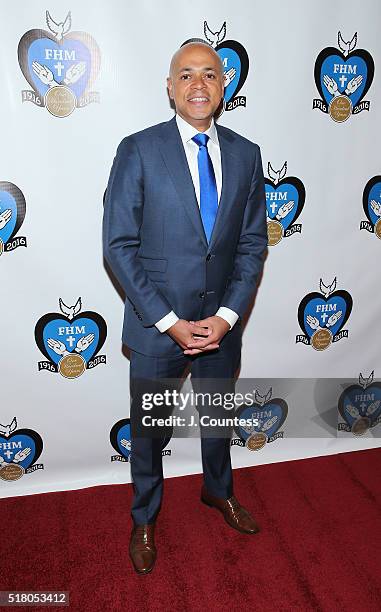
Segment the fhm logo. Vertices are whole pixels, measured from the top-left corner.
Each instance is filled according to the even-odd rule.
[[[124,418],[115,423],[111,429],[110,434],[110,443],[117,453],[117,454],[111,456],[111,461],[126,462],[130,462],[131,458],[131,425],[130,418]],[[171,449],[165,449],[171,438],[170,436],[164,439],[163,445],[162,456],[171,456]]]
[[[374,382],[374,370],[368,378],[364,378],[360,372],[358,384],[352,385],[346,388],[342,393],[339,399],[338,408],[343,421],[338,424],[338,430],[352,433],[355,435],[362,435],[381,422],[381,382]]]
[[[324,350],[330,346],[332,342],[336,342],[344,337],[348,337],[348,330],[344,330],[343,328],[349,317],[352,309],[353,301],[351,296],[346,290],[336,290],[337,282],[336,277],[330,285],[326,286],[320,278],[320,292],[312,292],[305,296],[300,303],[298,310],[298,318],[299,324],[304,333],[296,336],[296,342],[302,342],[307,345],[312,345],[314,349],[320,351]]]
[[[270,161],[268,164],[268,173],[269,179],[265,178],[267,217],[268,241],[269,246],[273,246],[279,243],[283,237],[288,237],[297,232],[301,234],[302,226],[300,223],[295,223],[303,208],[305,201],[305,189],[301,180],[293,176],[285,178],[287,171],[287,160],[279,171],[275,171],[272,167]]]
[[[26,211],[26,203],[24,195],[16,185],[10,182],[4,181],[0,183],[0,256],[5,252],[9,252],[20,246],[27,246],[26,237],[16,235],[24,220]]]
[[[0,424],[0,479],[7,481],[12,481],[17,480],[24,475],[44,468],[43,464],[36,463],[42,452],[43,448],[43,442],[41,437],[36,431],[29,429],[17,429],[17,421],[15,416],[10,424],[4,425]]]
[[[374,234],[381,240],[381,176],[375,176],[368,181],[363,193],[363,207],[367,220],[361,221],[360,230],[365,229],[369,232]]]
[[[246,97],[239,94],[247,78],[249,67],[249,59],[246,51],[242,44],[234,40],[225,40],[227,28],[226,27],[226,22],[224,22],[220,30],[213,32],[206,21],[204,21],[204,36],[208,43],[213,46],[220,57],[223,64],[225,85],[224,98],[223,102],[224,108],[220,110],[230,111],[240,106],[246,107]]]
[[[247,425],[243,426],[238,424],[235,428],[235,433],[239,436],[231,441],[231,446],[246,446],[249,450],[254,451],[262,449],[265,445],[284,436],[284,431],[279,431],[288,414],[288,407],[286,401],[280,398],[272,398],[272,387],[265,395],[261,396],[257,389],[254,396],[255,400],[251,406],[242,406],[237,410],[236,415],[237,419],[241,419],[247,421],[257,421],[258,425]]]
[[[345,122],[351,114],[357,114],[362,111],[370,109],[370,102],[363,99],[371,86],[374,74],[374,61],[369,52],[363,49],[355,49],[357,42],[357,33],[355,33],[351,40],[346,42],[338,31],[338,48],[328,47],[322,50],[316,59],[314,75],[316,86],[322,98],[313,100],[313,109],[317,108],[326,113],[336,122]]]
[[[72,23],[70,11],[63,22],[55,21],[47,10],[46,13],[46,23],[49,30],[35,29],[30,30],[23,35],[18,46],[18,58],[20,67],[32,90],[22,90],[22,102],[29,101],[41,107],[46,107],[51,114],[57,117],[67,117],[77,108],[83,107],[92,102],[99,102],[99,93],[90,90],[98,74],[100,66],[100,52],[97,44],[90,34],[83,32],[70,32]]]
[[[97,355],[105,341],[107,333],[106,323],[102,316],[92,311],[81,312],[82,304],[80,296],[74,306],[68,306],[59,298],[60,313],[53,312],[43,315],[38,321],[35,327],[35,338],[38,348],[48,360],[38,362],[38,370],[47,370],[51,372],[59,372],[63,377],[72,379],[79,377],[85,370],[93,368],[100,363],[106,363],[106,355]]]
[[[110,432],[110,442],[117,454],[111,456],[111,461],[127,462],[130,460],[131,450],[131,426],[129,417],[121,420],[114,424]]]

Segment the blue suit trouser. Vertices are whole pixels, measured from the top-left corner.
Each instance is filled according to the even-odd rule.
[[[241,355],[241,327],[238,322],[222,339],[219,349],[191,356],[181,354],[174,357],[154,357],[131,351],[130,368],[131,423],[142,415],[141,380],[176,379],[176,383],[173,388],[177,388],[179,380],[190,365],[193,392],[234,392],[234,378],[239,367]],[[162,453],[163,447],[166,443],[165,437],[146,437],[134,435],[132,427],[131,444],[131,468],[134,490],[134,495],[131,514],[136,524],[148,524],[154,522],[160,509],[163,490],[163,476]],[[227,500],[233,494],[232,471],[230,456],[230,437],[216,437],[204,436],[201,427],[201,452],[205,487],[213,495]],[[227,416],[232,416],[231,412]]]

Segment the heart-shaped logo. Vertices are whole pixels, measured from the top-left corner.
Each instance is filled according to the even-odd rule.
[[[365,380],[365,385],[362,375],[360,374],[359,384],[350,385],[342,393],[339,399],[338,406],[339,412],[344,422],[339,425],[339,430],[351,432],[357,435],[361,435],[381,422],[381,382],[373,382],[373,371],[368,380]]]
[[[112,457],[113,461],[117,460],[122,461],[129,461],[131,453],[131,426],[129,418],[124,418],[115,423],[112,428],[110,432],[110,442],[113,447],[118,454]]]
[[[246,97],[238,94],[246,81],[249,69],[249,58],[246,50],[241,43],[234,40],[225,40],[227,28],[225,21],[219,30],[213,31],[209,26],[206,20],[204,23],[204,35],[207,43],[213,47],[220,57],[222,62],[224,71],[225,87],[223,102],[216,111],[216,117],[220,116],[224,110],[229,111],[241,106],[246,106]],[[192,42],[205,42],[201,39],[193,38],[185,41],[183,45]]]
[[[298,335],[296,341],[298,342],[302,341],[306,344],[310,344],[317,350],[324,350],[333,342],[335,342],[348,335],[347,331],[342,329],[348,320],[352,309],[353,301],[351,295],[345,290],[336,290],[336,277],[331,285],[327,286],[320,279],[320,284],[321,292],[313,292],[306,295],[300,303],[298,310],[298,318],[299,324],[304,333],[304,336]]]
[[[130,418],[124,418],[114,424],[110,432],[110,442],[112,446],[118,454],[111,457],[111,461],[124,461],[126,462],[130,460],[131,452],[131,423]],[[173,429],[172,427],[172,433],[164,439],[162,448],[163,450],[163,454],[168,454],[168,450],[166,453],[164,450],[172,437]]]
[[[43,315],[38,321],[35,327],[35,339],[38,347],[49,362],[39,362],[39,369],[47,369],[54,372],[58,371],[67,378],[76,378],[87,368],[93,367],[99,363],[105,363],[105,355],[95,357],[102,347],[105,341],[107,333],[106,321],[98,313],[91,311],[79,312],[81,308],[81,297],[74,306],[66,306],[60,297],[59,301],[61,313],[54,312]]]
[[[320,52],[316,60],[314,74],[316,86],[322,99],[314,99],[313,108],[318,108],[322,111],[330,114],[331,118],[338,122],[342,122],[348,119],[351,114],[356,114],[364,110],[369,110],[371,102],[363,100],[372,83],[374,75],[374,61],[369,52],[363,49],[355,49],[357,42],[357,32],[350,42],[344,41],[339,31],[338,36],[339,48],[327,47]]]
[[[24,220],[26,211],[26,203],[24,195],[21,191],[15,184],[1,180],[0,185],[0,254],[13,250],[19,246],[26,246],[26,238],[18,236],[14,238],[20,228]]]
[[[273,246],[281,241],[283,237],[288,237],[292,235],[296,232],[301,232],[302,225],[295,223],[303,208],[306,194],[304,186],[301,180],[293,176],[285,178],[287,167],[287,162],[285,162],[281,170],[275,172],[269,161],[268,166],[268,173],[270,178],[265,178],[266,200],[269,246]]]
[[[377,175],[370,179],[366,185],[363,194],[363,208],[368,221],[362,221],[360,225],[360,229],[365,229],[370,232],[375,234],[379,238],[381,239],[381,176]]]
[[[246,81],[249,69],[249,60],[248,55],[244,47],[238,42],[234,40],[227,40],[216,46],[215,49],[220,57],[224,67],[225,81],[224,101],[226,106],[225,111],[232,110],[238,106],[246,106],[246,97],[238,95]]]
[[[77,107],[82,107],[93,101],[98,101],[98,95],[89,91],[98,74],[100,66],[100,52],[97,44],[90,34],[83,32],[69,32],[71,25],[71,16],[70,12],[63,23],[56,23],[47,10],[46,15],[46,22],[50,31],[39,29],[30,30],[23,35],[18,45],[18,56],[20,67],[26,79],[32,88],[32,91],[23,91],[23,101],[31,101],[40,106],[46,106],[51,113],[59,118],[67,116]]]
[[[36,431],[27,428],[17,429],[17,421],[15,416],[9,425],[0,425],[0,479],[7,481],[11,481],[19,479],[25,473],[44,468],[42,464],[33,466],[42,453],[43,447],[43,442],[41,437]]]
[[[242,443],[239,445],[244,445],[250,450],[259,450],[264,447],[266,443],[271,442],[284,436],[280,429],[288,416],[288,404],[281,398],[271,398],[272,390],[270,389],[267,395],[261,401],[257,401],[249,406],[240,406],[236,413],[237,418],[247,422],[244,424],[237,424],[234,428],[235,432]],[[261,396],[256,392],[256,399],[260,400]],[[257,424],[253,423],[257,420]]]

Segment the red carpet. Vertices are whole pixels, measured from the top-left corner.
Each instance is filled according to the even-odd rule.
[[[156,541],[160,555],[153,573],[147,576],[138,576],[133,572],[128,555],[128,542],[131,523],[129,512],[132,486],[102,486],[83,490],[35,495],[1,500],[2,553],[1,558],[1,590],[70,590],[71,610],[82,612],[156,611],[251,610],[262,612],[272,611],[375,612],[381,610],[381,481],[381,449],[364,451],[235,470],[235,493],[242,503],[251,509],[262,529],[259,535],[246,536],[232,530],[224,522],[220,514],[198,502],[201,479],[199,475],[166,480],[163,508],[159,518]],[[50,609],[45,607],[31,607],[33,611]]]

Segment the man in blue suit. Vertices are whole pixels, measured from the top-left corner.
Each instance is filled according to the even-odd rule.
[[[176,107],[176,115],[173,119],[124,138],[118,148],[111,172],[105,200],[103,235],[105,257],[126,294],[122,341],[131,349],[130,367],[131,419],[141,411],[141,397],[135,381],[147,379],[179,379],[190,363],[193,380],[212,379],[233,380],[240,363],[241,347],[241,320],[253,297],[262,267],[267,244],[267,233],[264,180],[259,146],[230,130],[214,123],[213,117],[223,98],[224,88],[223,66],[217,52],[205,42],[191,42],[182,46],[173,56],[167,81],[169,94]],[[163,438],[131,435],[131,466],[134,489],[132,512],[134,524],[130,541],[130,555],[137,573],[147,573],[152,570],[156,557],[154,529],[161,502],[163,483],[162,458]],[[248,511],[240,505],[233,493],[229,437],[201,437],[204,482],[200,500],[220,511],[229,525],[243,533],[255,534],[259,529]]]

